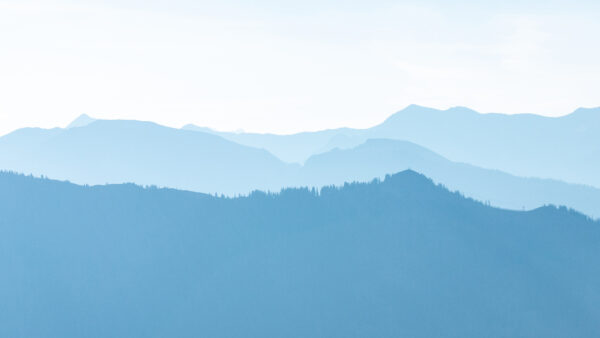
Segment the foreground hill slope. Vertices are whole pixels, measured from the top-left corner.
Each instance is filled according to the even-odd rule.
[[[527,212],[495,209],[451,193],[415,172],[407,171],[386,178],[385,182],[346,185],[340,188],[324,188],[320,193],[303,189],[286,190],[276,195],[255,193],[248,197],[232,199],[166,189],[145,189],[132,185],[85,187],[5,173],[0,174],[0,270],[0,337],[105,337],[109,336],[180,337],[397,337],[401,336],[422,337],[566,337],[597,337],[600,333],[600,272],[595,266],[600,257],[600,224],[570,210],[546,207]]]

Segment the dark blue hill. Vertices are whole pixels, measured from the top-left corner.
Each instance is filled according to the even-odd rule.
[[[434,337],[597,337],[600,333],[600,270],[596,268],[600,255],[600,224],[565,208],[545,207],[526,212],[495,209],[453,193],[414,172],[406,171],[379,181],[324,188],[319,192],[307,189],[287,189],[278,194],[256,192],[247,197],[233,199],[168,189],[144,188],[130,184],[88,187],[6,173],[0,174],[0,336],[9,337]]]

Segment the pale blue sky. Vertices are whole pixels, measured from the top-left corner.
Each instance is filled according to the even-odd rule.
[[[82,112],[98,118],[121,118],[147,120],[178,127],[188,122],[219,129],[285,133],[342,126],[369,127],[410,103],[443,108],[460,105],[484,112],[533,113],[555,116],[565,114],[581,106],[600,106],[600,6],[597,2],[537,1],[528,3],[507,1],[476,2],[414,1],[210,1],[92,1],[10,1],[0,0],[0,135],[23,126],[62,127]]]

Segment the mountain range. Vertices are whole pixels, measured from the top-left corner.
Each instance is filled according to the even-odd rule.
[[[600,108],[580,108],[570,114],[555,118],[529,114],[482,114],[463,107],[440,110],[415,105],[411,105],[388,118],[382,123],[367,129],[344,128],[285,135],[218,132],[188,124],[184,129],[211,132],[238,143],[267,150],[284,161],[302,163],[315,154],[337,148],[351,148],[373,138],[405,140],[421,145],[453,161],[467,163],[481,167],[499,170],[519,176],[547,178],[600,187]]]
[[[164,127],[150,122],[97,120],[84,126],[64,129],[57,128],[48,130],[25,128],[0,138],[0,168],[73,181],[82,184],[98,184],[132,182],[145,185],[159,185],[205,192],[231,194],[259,189],[273,189],[281,187],[288,167],[298,166],[284,163],[267,151],[237,144],[214,135]]]
[[[565,208],[544,207],[529,211],[511,211],[496,209],[451,192],[411,170],[378,180],[320,189],[286,189],[277,194],[255,192],[247,197],[225,198],[170,189],[144,188],[130,184],[88,187],[8,173],[0,173],[0,337],[352,337],[596,337],[600,335],[600,272],[594,264],[600,259],[600,223]]]
[[[229,195],[246,194],[255,189],[277,191],[285,187],[314,187],[356,181],[364,182],[406,169],[412,169],[424,174],[452,190],[457,190],[468,196],[500,207],[512,209],[531,209],[548,204],[565,205],[595,217],[600,217],[600,190],[590,186],[571,184],[556,180],[519,177],[496,170],[483,169],[472,165],[451,161],[419,145],[406,141],[390,139],[356,139],[331,134],[335,131],[284,136],[278,146],[290,148],[290,153],[295,153],[295,144],[306,150],[310,144],[325,152],[312,155],[301,164],[284,162],[266,150],[234,142],[229,137],[208,132],[172,129],[149,122],[117,120],[96,120],[83,115],[66,128],[45,129],[29,128],[21,129],[0,138],[0,169],[71,181],[80,184],[99,184],[132,182],[143,185],[154,185],[203,192]],[[345,142],[346,146],[327,150],[331,145]],[[313,142],[320,138],[325,143],[320,146]],[[281,137],[274,135],[253,135],[257,137]],[[247,134],[234,134],[243,138]]]
[[[340,185],[346,182],[358,181],[365,182],[375,177],[383,178],[386,174],[411,169],[423,174],[454,191],[459,191],[468,196],[495,206],[511,209],[533,209],[547,204],[564,205],[574,208],[593,217],[600,217],[600,190],[590,186],[571,184],[556,180],[518,177],[496,170],[483,169],[469,164],[453,162],[431,151],[410,142],[384,139],[371,139],[358,146],[350,149],[335,149],[326,153],[312,156],[307,160],[302,168],[302,179],[299,186],[313,184],[317,186],[332,184]]]

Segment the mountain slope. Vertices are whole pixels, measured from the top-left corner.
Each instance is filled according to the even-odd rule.
[[[568,182],[586,184],[600,187],[600,144],[598,129],[600,125],[600,108],[590,109],[579,109],[571,114],[557,118],[529,115],[479,114],[469,109],[460,107],[442,111],[416,106],[412,106],[390,117],[382,124],[366,132],[369,137],[397,138],[401,134],[403,139],[417,143],[455,161],[464,162],[483,167],[497,169],[517,175],[559,179]]]
[[[66,127],[67,129],[79,127],[82,127],[90,124],[97,120],[92,118],[86,114],[82,114],[74,120]]]
[[[289,135],[255,134],[213,132],[227,139],[267,150],[285,161],[302,163],[312,155],[336,148],[351,148],[371,138],[382,138],[404,140],[419,144],[451,160],[504,171],[518,176],[549,178],[600,187],[600,141],[598,129],[600,125],[600,108],[588,109],[581,108],[566,116],[554,118],[528,114],[513,115],[495,114],[481,114],[467,108],[455,107],[444,111],[412,105],[393,115],[381,124],[367,129],[353,129],[345,128]],[[193,126],[187,125],[186,129],[194,130]]]
[[[393,140],[370,140],[354,148],[341,150],[335,149],[309,158],[303,166],[283,163],[266,151],[241,145],[212,134],[173,129],[147,122],[98,120],[83,126],[67,129],[23,129],[0,138],[0,169],[10,170],[68,180],[82,184],[96,184],[133,182],[138,184],[164,186],[201,192],[231,195],[244,194],[256,189],[277,191],[286,186],[307,186],[316,187],[353,181],[367,181],[406,169],[412,169],[427,175],[436,181],[476,199],[489,202],[495,206],[513,209],[532,209],[547,204],[566,205],[594,217],[600,217],[600,190],[556,181],[515,177],[504,173],[452,162],[424,148],[409,142]],[[337,137],[331,140],[350,144],[355,140]]]
[[[196,126],[192,124],[188,124],[181,128],[185,130],[205,132],[220,136],[228,140],[241,144],[253,147],[267,150],[285,162],[292,163],[302,163],[308,158],[314,154],[329,150],[339,146],[337,143],[329,149],[327,146],[332,140],[347,134],[352,134],[357,131],[347,128],[336,129],[313,132],[305,132],[289,135],[264,134],[248,133],[224,132],[213,130],[209,128]],[[362,143],[363,139],[361,138],[357,144]]]
[[[554,180],[518,177],[500,171],[485,169],[462,163],[452,162],[433,152],[410,142],[384,139],[372,139],[352,149],[337,149],[321,154],[313,156],[306,161],[302,169],[299,185],[319,186],[331,184],[341,184],[346,181],[368,181],[375,177],[383,177],[387,174],[409,169],[414,170],[427,176],[453,190],[457,190],[470,197],[487,202],[494,206],[511,209],[532,209],[547,204],[566,205],[595,218],[600,218],[600,190],[589,186],[570,184]]]
[[[0,282],[0,335],[8,337],[105,337],[109,336],[182,337],[339,337],[362,336],[393,337],[482,337],[597,337],[600,333],[600,273],[593,263],[600,259],[600,225],[565,209],[547,207],[528,212],[506,211],[490,208],[436,186],[422,176],[410,171],[388,177],[385,181],[323,189],[320,194],[306,190],[286,190],[278,195],[256,193],[247,198],[223,199],[200,194],[162,189],[144,189],[131,185],[84,187],[66,183],[0,173],[0,269],[4,272]]]
[[[0,139],[0,168],[10,170],[61,179],[67,179],[77,183],[90,184],[133,182],[140,184],[166,186],[194,190],[232,194],[259,189],[273,189],[283,185],[286,171],[292,171],[293,165],[284,164],[266,151],[240,145],[209,134],[172,129],[147,122],[98,120],[83,126],[69,129],[35,130],[19,130]]]

